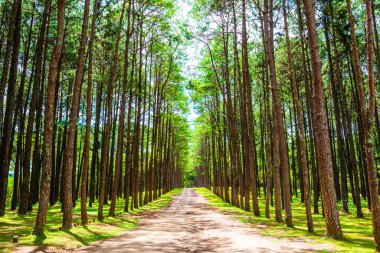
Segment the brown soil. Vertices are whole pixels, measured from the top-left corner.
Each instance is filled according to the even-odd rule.
[[[172,203],[166,208],[160,212],[153,213],[142,221],[137,229],[130,231],[123,235],[102,241],[97,242],[89,246],[78,249],[76,252],[117,252],[152,253],[163,252],[167,253],[182,252],[221,252],[225,253],[242,252],[314,252],[318,250],[328,249],[332,249],[332,245],[320,244],[309,244],[307,240],[302,238],[282,239],[261,236],[259,229],[242,223],[208,206],[206,199],[198,194],[192,189],[184,189],[180,195],[174,197]]]

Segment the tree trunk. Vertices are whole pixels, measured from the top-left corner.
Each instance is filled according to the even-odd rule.
[[[21,18],[21,12],[22,0],[15,0],[12,12],[13,13],[12,18],[11,25],[9,25],[15,29],[10,28],[10,34],[12,34],[13,49],[9,74],[6,107],[0,150],[1,155],[0,158],[0,216],[4,216],[5,212],[5,206],[6,202],[8,181],[9,165],[9,155],[12,151],[10,146],[13,146],[11,142],[12,128],[12,120],[14,112],[15,102],[16,85],[17,77],[18,57],[20,46]],[[6,74],[3,68],[3,75]],[[7,67],[3,64],[4,68]],[[1,101],[3,101],[1,97]]]
[[[369,96],[368,107],[368,111],[365,113],[364,102],[364,94],[363,87],[358,86],[359,98],[359,103],[361,106],[361,112],[364,124],[365,148],[367,170],[369,187],[371,203],[372,221],[374,238],[376,246],[376,250],[380,252],[380,217],[379,194],[377,171],[375,164],[374,145],[372,141],[373,124],[375,113],[376,93],[374,83],[374,79],[373,64],[374,60],[373,37],[373,29],[372,8],[372,4],[371,0],[365,0],[366,12],[366,35],[367,43],[366,47],[367,55],[368,83]]]
[[[84,144],[83,159],[83,165],[81,187],[81,221],[83,225],[87,224],[88,222],[86,203],[87,203],[87,187],[90,153],[90,134],[91,130],[92,108],[92,89],[93,81],[92,77],[93,69],[93,52],[95,36],[95,29],[98,10],[99,0],[95,0],[93,8],[91,28],[88,50],[88,74],[87,91],[87,95],[86,102],[87,100],[86,117],[86,128]]]
[[[304,201],[306,210],[307,224],[308,228],[308,232],[312,233],[314,230],[313,222],[310,205],[310,200],[309,177],[307,159],[307,151],[304,134],[304,124],[302,110],[297,87],[296,80],[295,70],[294,66],[292,49],[289,37],[287,15],[286,0],[283,0],[283,5],[284,27],[286,39],[286,43],[287,49],[288,59],[290,70],[290,77],[291,85],[297,116],[297,128],[299,139],[300,150],[301,160],[301,167],[303,182]]]
[[[54,113],[55,91],[57,83],[58,71],[58,67],[62,52],[64,32],[65,4],[65,0],[57,0],[58,8],[58,21],[56,41],[50,64],[46,97],[45,121],[44,124],[44,138],[43,151],[41,185],[39,204],[35,225],[33,230],[33,234],[38,235],[44,235],[44,227],[46,220],[47,209],[49,201],[52,160],[52,146]]]
[[[114,84],[116,77],[117,66],[118,60],[119,42],[120,42],[122,22],[124,17],[125,10],[126,0],[124,0],[123,3],[122,11],[119,22],[117,36],[114,50],[113,59],[112,57],[113,62],[110,71],[110,75],[108,84],[107,101],[107,116],[104,137],[102,147],[102,155],[103,161],[101,165],[101,170],[99,186],[99,196],[98,217],[99,221],[104,219],[103,211],[104,199],[106,190],[105,188],[106,174],[108,163],[110,135],[112,121],[111,117],[112,117],[113,90]]]
[[[273,2],[274,1],[270,0],[269,10],[268,7],[268,0],[264,0],[264,30],[266,46],[266,52],[270,73],[270,77],[272,88],[273,110],[274,108],[275,113],[273,117],[276,117],[275,121],[277,125],[277,129],[279,140],[279,151],[281,160],[284,201],[285,213],[285,217],[286,223],[288,227],[293,227],[291,205],[290,179],[288,155],[286,137],[284,132],[285,128],[283,118],[283,113],[280,101],[278,88],[279,89],[276,78],[276,71],[274,55],[273,28]],[[274,156],[278,155],[278,153],[274,152]]]
[[[126,105],[126,97],[128,81],[129,53],[129,47],[130,39],[132,34],[130,21],[131,17],[132,9],[133,8],[131,0],[128,0],[128,17],[127,26],[125,47],[124,64],[125,64],[124,69],[123,84],[121,98],[121,107],[119,115],[119,121],[117,143],[116,155],[115,170],[115,177],[113,186],[112,190],[111,203],[109,214],[111,216],[115,216],[116,199],[118,190],[118,183],[120,175],[120,171],[122,162],[122,158],[124,135],[125,109]]]
[[[242,0],[243,13],[242,28],[242,56],[243,82],[244,88],[246,95],[245,97],[247,106],[248,134],[248,149],[249,153],[245,155],[247,155],[250,159],[248,171],[250,176],[252,197],[253,209],[255,216],[260,216],[259,203],[258,205],[257,182],[257,168],[255,165],[256,154],[255,153],[255,149],[253,117],[252,98],[250,81],[249,74],[248,48],[247,43],[246,13],[246,0]]]
[[[88,25],[89,14],[90,4],[90,0],[86,0],[85,5],[83,17],[82,30],[78,55],[76,72],[73,91],[72,102],[70,114],[70,125],[68,131],[66,152],[65,153],[66,158],[65,161],[65,165],[62,176],[63,182],[63,197],[62,201],[63,209],[63,220],[62,227],[65,229],[70,229],[72,226],[72,210],[73,206],[72,191],[72,178],[74,162],[74,155],[75,137],[77,129],[77,121],[79,108],[80,96],[82,85],[83,74],[84,70],[85,52],[87,39]]]
[[[312,64],[313,90],[313,121],[316,135],[317,159],[319,167],[318,170],[319,174],[323,205],[326,223],[326,236],[338,239],[343,239],[343,235],[341,230],[337,205],[336,194],[334,188],[332,165],[331,153],[327,119],[321,71],[321,63],[318,50],[316,29],[315,20],[315,1],[304,0],[304,7],[307,26],[309,34],[308,39]]]

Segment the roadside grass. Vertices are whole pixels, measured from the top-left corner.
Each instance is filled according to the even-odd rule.
[[[92,207],[88,207],[88,216],[91,223],[86,226],[82,226],[74,227],[70,230],[56,231],[50,231],[53,229],[57,230],[61,226],[62,216],[60,204],[49,207],[45,229],[45,236],[39,236],[31,235],[35,221],[38,205],[33,206],[33,211],[25,215],[18,215],[16,211],[10,211],[8,206],[5,216],[0,218],[0,252],[11,252],[16,246],[40,246],[44,247],[48,245],[59,248],[63,248],[71,250],[77,247],[90,244],[93,242],[120,235],[131,229],[137,227],[140,220],[132,215],[135,214],[158,210],[168,205],[171,201],[173,196],[179,194],[182,189],[175,189],[165,194],[156,200],[142,207],[132,210],[128,213],[123,213],[115,217],[106,218],[102,221],[97,221],[97,211],[98,203],[94,203]],[[80,223],[80,201],[78,201],[73,211],[73,223]],[[116,208],[116,214],[123,212],[124,203],[124,199],[120,199],[117,203]],[[28,236],[24,237],[19,237],[19,244],[12,244],[12,237],[15,235],[21,235],[24,234]],[[104,205],[104,214],[108,216],[109,205]]]
[[[219,209],[223,212],[245,223],[254,224],[256,228],[261,230],[263,236],[272,236],[280,238],[290,238],[299,237],[306,238],[309,243],[314,244],[330,244],[334,246],[334,251],[321,251],[324,252],[375,252],[375,246],[372,235],[372,228],[371,215],[365,202],[362,203],[365,218],[356,218],[356,209],[350,198],[349,203],[349,209],[353,214],[340,213],[340,220],[345,240],[335,240],[324,237],[325,229],[325,222],[322,214],[313,214],[313,218],[315,233],[307,233],[306,214],[304,204],[297,198],[293,196],[292,201],[292,207],[293,221],[295,228],[289,228],[283,223],[278,223],[274,221],[274,207],[270,207],[270,219],[265,218],[265,198],[263,194],[259,197],[259,204],[261,216],[257,218],[252,212],[248,212],[233,206],[225,202],[211,191],[205,188],[196,188],[197,192],[208,199],[211,206]],[[341,210],[341,204],[339,204],[339,210]],[[252,209],[252,201],[251,203],[251,211]],[[321,211],[321,206],[319,210]],[[283,217],[284,218],[284,210]]]

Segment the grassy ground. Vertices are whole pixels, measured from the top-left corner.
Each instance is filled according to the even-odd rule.
[[[198,188],[196,191],[207,198],[211,206],[218,208],[244,223],[248,223],[261,226],[254,226],[262,230],[262,234],[268,236],[284,237],[285,238],[300,237],[310,239],[310,243],[328,243],[334,245],[335,249],[334,252],[375,252],[375,246],[373,242],[371,216],[370,212],[365,207],[363,210],[365,217],[364,219],[356,218],[356,214],[346,214],[340,213],[340,218],[342,229],[344,234],[345,240],[341,241],[329,239],[324,237],[325,227],[324,219],[321,214],[314,214],[313,218],[315,229],[315,233],[311,234],[307,232],[306,217],[304,204],[300,202],[300,199],[293,197],[292,210],[295,229],[285,227],[285,224],[274,222],[274,218],[269,219],[265,218],[265,199],[262,195],[259,199],[261,217],[255,217],[252,212],[246,212],[227,203],[206,188]],[[271,207],[271,217],[274,217],[274,207]],[[355,208],[351,203],[350,211],[355,212]],[[367,205],[363,201],[363,207]]]
[[[33,212],[23,215],[18,215],[16,211],[11,211],[7,210],[5,216],[0,218],[0,252],[11,252],[16,245],[11,243],[13,235],[20,235],[24,234],[28,236],[19,238],[19,245],[55,246],[59,248],[72,249],[80,246],[87,245],[93,242],[122,234],[127,230],[134,228],[138,225],[139,219],[130,214],[135,214],[143,212],[157,210],[163,208],[172,200],[172,196],[180,193],[182,189],[175,189],[156,200],[138,209],[135,209],[128,214],[124,213],[114,218],[107,218],[102,222],[98,221],[90,223],[88,226],[83,226],[75,227],[68,231],[50,231],[53,229],[57,230],[61,225],[62,219],[62,215],[59,204],[49,208],[47,216],[46,229],[46,236],[43,237],[31,235],[36,216],[37,206],[33,206]],[[80,222],[80,201],[73,210],[73,223]],[[94,203],[93,207],[88,209],[89,219],[94,220],[97,216],[97,203]],[[119,213],[123,211],[124,199],[117,202],[116,212]],[[109,205],[104,205],[104,213],[108,215]]]

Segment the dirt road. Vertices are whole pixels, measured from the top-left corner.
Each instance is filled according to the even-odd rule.
[[[151,217],[144,219],[140,224],[139,228],[128,232],[121,236],[99,242],[87,247],[80,248],[77,252],[118,252],[151,253],[163,252],[167,253],[182,252],[221,252],[225,253],[242,252],[310,252],[328,248],[328,245],[309,245],[305,239],[279,239],[261,236],[259,230],[239,222],[228,216],[221,213],[207,205],[207,200],[198,194],[192,189],[184,189],[182,193],[174,198],[171,204],[161,212],[156,213]]]

